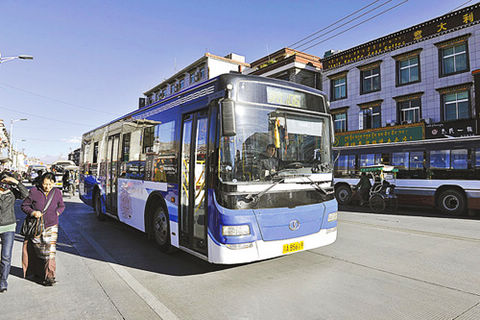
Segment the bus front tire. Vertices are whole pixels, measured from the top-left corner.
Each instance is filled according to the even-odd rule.
[[[94,202],[94,206],[95,214],[96,216],[99,221],[103,221],[105,220],[105,216],[102,211],[101,204],[101,200],[99,191],[95,193]]]
[[[153,239],[161,251],[167,253],[171,252],[170,237],[169,219],[164,208],[160,205],[154,209],[151,222],[151,230]]]
[[[337,201],[340,205],[346,205],[350,203],[352,195],[352,192],[350,187],[345,185],[341,185],[337,187],[335,187],[335,194]]]
[[[441,192],[438,199],[438,206],[442,213],[450,215],[459,215],[463,214],[466,210],[466,200],[464,196],[460,191],[452,189],[448,189],[448,190]]]

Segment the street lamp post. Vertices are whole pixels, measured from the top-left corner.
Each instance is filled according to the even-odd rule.
[[[13,165],[13,156],[12,151],[13,141],[13,124],[16,122],[21,121],[25,121],[29,119],[23,118],[20,119],[12,119],[10,124],[10,144],[9,153],[9,157]]]
[[[29,55],[21,55],[10,57],[2,57],[0,52],[0,64],[4,62],[10,61],[15,59],[32,60],[33,58],[33,56]]]

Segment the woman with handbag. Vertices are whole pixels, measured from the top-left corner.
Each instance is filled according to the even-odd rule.
[[[0,293],[7,291],[8,282],[7,281],[11,266],[11,259],[14,240],[16,227],[16,219],[14,209],[15,199],[23,199],[28,195],[28,191],[23,184],[3,171],[0,175],[0,231],[1,249],[0,272]]]
[[[51,286],[55,283],[56,261],[55,263],[56,249],[56,243],[58,236],[58,216],[64,211],[65,207],[62,196],[62,192],[58,189],[54,188],[55,182],[55,174],[48,172],[41,176],[38,186],[34,187],[30,190],[29,194],[22,204],[21,209],[28,215],[40,219],[43,224],[41,232],[34,236],[26,237],[23,245],[22,262],[24,277],[31,276],[37,277],[44,286]]]

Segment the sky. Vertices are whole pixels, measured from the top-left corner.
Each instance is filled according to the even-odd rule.
[[[37,157],[47,163],[66,158],[69,152],[79,147],[82,134],[137,108],[139,96],[208,52],[223,57],[232,52],[245,56],[247,62],[252,62],[284,47],[288,47],[309,35],[370,4],[371,6],[325,31],[329,30],[383,3],[383,6],[309,44],[314,44],[390,8],[394,8],[344,33],[308,49],[307,53],[322,57],[325,51],[332,49],[344,50],[437,17],[461,6],[470,6],[478,1],[454,0],[369,0],[365,1],[339,0],[254,0],[231,1],[189,0],[172,1],[154,0],[69,0],[2,0],[0,8],[0,52],[3,57],[33,55],[33,60],[13,60],[0,64],[0,116],[9,132],[11,120],[26,118],[26,121],[16,121],[13,126],[13,141],[15,149],[22,150],[30,157]]]

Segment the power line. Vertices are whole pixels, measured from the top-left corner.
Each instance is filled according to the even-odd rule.
[[[371,20],[376,17],[389,11],[403,4],[409,0],[405,0],[400,3],[377,14],[353,26],[335,34],[329,37],[310,46],[301,50],[305,51],[322,43],[333,38],[350,30],[366,22]]]
[[[468,0],[470,1],[467,1],[459,6],[458,6],[450,11],[451,12],[452,12],[460,8],[466,4],[470,3],[472,0]]]
[[[105,111],[92,108],[85,107],[77,105],[67,102],[54,98],[40,94],[13,86],[8,84],[2,83],[0,83],[0,86],[8,87],[17,90],[28,93],[32,95],[40,97],[61,103],[72,107],[83,109],[90,111],[102,113],[110,115],[117,115],[117,114]]]
[[[338,29],[348,24],[353,21],[358,19],[379,8],[387,4],[393,0],[389,0],[375,7],[348,21],[331,30],[328,31],[308,41],[301,45],[296,47],[297,48],[303,47],[304,46],[309,43],[313,42],[313,41]]]
[[[352,13],[338,20],[324,28],[315,32],[300,40],[288,46],[289,48],[293,48],[293,46],[294,46],[309,38],[314,35],[319,33],[325,30],[351,16],[361,11],[379,1],[381,0],[376,0],[371,3]]]
[[[0,109],[8,110],[9,111],[14,112],[31,116],[38,118],[59,122],[73,124],[71,125],[76,125],[86,127],[92,127],[92,125],[90,124],[85,124],[73,122],[65,120],[61,120],[47,117],[40,115],[30,113],[26,112],[21,112],[17,110],[9,108],[2,106],[0,106]]]

